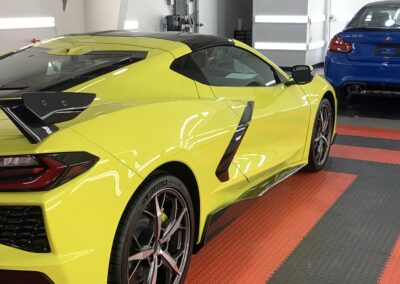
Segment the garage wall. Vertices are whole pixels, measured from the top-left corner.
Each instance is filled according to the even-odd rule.
[[[225,30],[222,36],[228,37],[229,38],[233,38],[234,32],[237,28],[237,23],[239,18],[243,20],[243,30],[252,30],[253,6],[252,0],[225,0],[224,6],[225,10],[224,16],[225,20]],[[217,17],[221,16],[220,13]]]
[[[95,31],[110,30],[114,30],[118,28],[119,21],[121,8],[121,0],[84,0],[84,11],[85,25],[86,31]],[[143,1],[143,4],[149,2]]]
[[[306,55],[305,64],[310,65],[314,65],[323,62],[327,48],[329,40],[328,34],[329,30],[329,24],[327,19],[329,12],[329,1],[325,0],[308,0],[308,14],[311,18],[315,16],[321,15],[325,15],[325,20],[318,22],[308,24],[308,33],[306,42],[310,43],[321,43],[320,47],[315,49],[311,48],[306,51]]]
[[[303,23],[283,23],[285,22],[276,23],[262,22],[262,23],[254,21],[253,26],[253,41],[255,44],[260,43],[266,43],[267,47],[272,45],[269,43],[281,43],[304,44],[306,41],[308,34],[307,24]],[[280,16],[282,15],[289,16],[308,15],[308,0],[298,0],[294,1],[290,0],[282,0],[278,2],[275,0],[253,0],[253,15],[256,16],[265,15]],[[306,55],[305,51],[291,50],[282,50],[279,48],[272,50],[260,49],[261,52],[281,66],[291,66],[297,64],[304,64],[306,59]]]
[[[168,5],[166,0],[153,0],[149,1],[137,0],[127,0],[127,8],[123,17],[127,20],[135,20],[139,22],[139,27],[138,31],[145,32],[158,32],[162,31],[163,27],[163,23],[165,16],[171,14],[172,12]]]
[[[252,0],[199,0],[200,23],[204,24],[200,28],[200,32],[205,34],[218,35],[224,37],[233,37],[233,33],[237,26],[237,22],[238,18],[243,19],[243,29],[252,29]],[[126,9],[122,9],[121,18],[125,19],[119,24],[122,29],[124,20],[138,21],[139,25],[138,31],[143,32],[158,32],[163,30],[163,24],[165,17],[173,12],[167,3],[167,0],[155,0],[149,1],[135,0],[122,0],[122,7],[126,1]],[[190,6],[190,10],[194,10],[194,6]]]
[[[337,33],[343,29],[346,24],[360,8],[366,4],[375,0],[303,0],[296,1],[286,0],[254,0],[254,16],[268,16],[257,22],[254,20],[253,29],[253,38],[255,46],[263,53],[282,66],[290,66],[296,64],[306,64],[315,65],[323,62],[330,39]],[[280,16],[278,21],[276,16]]]
[[[199,32],[205,34],[218,35],[223,36],[225,33],[225,16],[224,12],[226,3],[227,0],[221,0],[217,1],[213,0],[199,0],[198,4],[199,18],[199,22],[203,25],[199,28]]]
[[[0,53],[15,49],[29,44],[33,38],[40,39],[44,39],[68,33],[85,32],[84,11],[84,0],[69,0],[67,8],[65,12],[63,12],[61,0],[13,0],[5,2],[3,0],[0,11],[0,18],[25,17],[54,17],[56,22],[56,28],[28,29],[0,30]]]

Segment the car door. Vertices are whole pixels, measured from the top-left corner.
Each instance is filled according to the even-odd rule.
[[[195,52],[191,55],[194,62],[198,65],[212,89],[215,96],[219,99],[228,99],[246,101],[254,101],[253,117],[249,127],[234,159],[236,166],[244,173],[251,183],[261,182],[268,177],[281,171],[302,160],[309,124],[310,106],[308,100],[300,87],[293,84],[289,86],[284,84],[285,77],[259,57],[243,49],[232,46],[219,46]]]

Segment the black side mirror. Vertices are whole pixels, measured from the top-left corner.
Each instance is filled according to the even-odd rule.
[[[312,82],[313,79],[315,75],[314,71],[312,67],[307,65],[297,65],[299,66],[294,66],[292,69],[292,76],[294,80],[297,84],[306,84]]]

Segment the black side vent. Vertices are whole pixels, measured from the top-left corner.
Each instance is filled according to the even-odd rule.
[[[41,253],[50,253],[50,248],[47,236],[42,212],[41,208],[36,206],[27,207],[23,206],[0,206],[0,244],[6,245],[30,252]]]

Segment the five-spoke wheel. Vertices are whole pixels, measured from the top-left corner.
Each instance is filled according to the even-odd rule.
[[[111,261],[110,268],[110,283],[147,283],[151,284],[162,283],[183,283],[193,247],[193,209],[188,192],[184,184],[174,176],[162,175],[148,182],[135,204],[125,217],[129,223],[127,228],[122,228],[121,237],[123,241],[123,247],[118,247],[118,242],[114,242],[114,250],[119,253],[116,260],[119,265],[115,267]],[[118,275],[113,279],[113,271],[116,267]]]
[[[332,141],[332,137],[334,124],[334,116],[331,103],[327,99],[323,99],[319,107],[314,125],[313,134],[310,151],[309,162],[308,169],[312,171],[318,171],[323,169],[326,164],[328,160]]]

